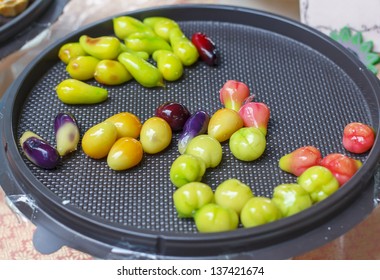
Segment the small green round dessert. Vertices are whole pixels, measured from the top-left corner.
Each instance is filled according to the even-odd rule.
[[[185,154],[189,154],[203,159],[206,165],[206,168],[213,168],[219,165],[222,159],[222,147],[219,141],[213,137],[208,135],[200,135],[193,138],[189,143],[186,149]]]
[[[180,187],[188,183],[193,182],[197,182],[201,181],[206,169],[205,162],[200,158],[192,155],[184,154],[178,157],[172,164],[170,170],[170,180],[176,187]]]
[[[320,202],[328,197],[338,190],[339,186],[339,183],[330,170],[322,166],[314,166],[307,169],[298,177],[297,182],[300,186],[308,192],[314,204],[315,203]]]
[[[229,208],[224,207],[216,204],[211,203],[205,205],[196,212],[194,216],[194,220],[198,231],[203,233],[210,232],[220,232],[233,230],[237,228],[239,223],[239,218],[235,211]]]
[[[182,218],[193,217],[195,211],[203,206],[212,202],[214,198],[214,194],[213,191],[209,185],[199,182],[191,182],[179,188],[174,192],[173,197],[173,201],[176,209],[178,213],[178,216]]]
[[[252,191],[250,187],[240,181],[236,179],[228,179],[216,187],[215,194],[215,200],[216,204],[226,207],[230,208],[240,215],[241,210],[247,201],[254,196]]]
[[[273,191],[273,195],[272,200],[277,206],[281,211],[284,217],[287,217],[295,214],[312,206],[312,201],[310,197],[308,192],[306,192],[300,185],[292,183],[294,184],[282,184],[275,187]]]
[[[264,153],[266,146],[266,139],[263,133],[258,128],[252,127],[244,127],[235,132],[231,137],[229,141],[229,146],[232,153],[237,159],[244,161],[252,161],[257,159]]]
[[[261,225],[269,223],[278,220],[282,217],[281,211],[271,199],[264,197],[253,197],[245,204],[241,212],[240,217],[241,222],[243,226],[247,228]]]

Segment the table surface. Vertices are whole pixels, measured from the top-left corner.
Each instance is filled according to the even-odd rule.
[[[0,60],[0,98],[7,88],[17,77],[28,63],[48,44],[82,26],[109,16],[142,8],[165,5],[205,3],[212,4],[222,4],[249,7],[274,13],[294,19],[299,21],[299,5],[298,0],[207,0],[203,1],[185,0],[137,0],[133,2],[120,0],[113,0],[112,5],[105,5],[103,0],[70,0],[57,20],[49,25],[36,37],[17,50]],[[41,254],[34,249],[32,239],[35,226],[15,215],[6,203],[5,193],[0,189],[0,259],[91,259],[92,256],[67,247],[63,247],[55,253],[47,255]],[[365,220],[342,236],[321,247],[293,258],[299,260],[322,259],[380,259],[380,244],[378,236],[380,229],[380,207],[377,207]]]

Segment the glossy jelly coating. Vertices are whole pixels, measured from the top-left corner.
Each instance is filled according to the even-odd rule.
[[[145,87],[158,87],[164,85],[163,77],[159,69],[147,61],[140,57],[136,55],[126,52],[122,52],[117,58],[119,62],[123,64],[128,71],[138,83]]]
[[[167,41],[171,40],[170,39],[170,33],[172,29],[179,28],[179,27],[178,23],[171,19],[166,17],[148,17],[143,20],[143,23],[147,25],[153,29],[156,34]]]
[[[200,182],[206,170],[206,166],[203,160],[197,157],[191,155],[183,154],[178,157],[172,164],[170,170],[170,179],[173,184],[178,188],[189,183],[194,182]]]
[[[213,191],[209,185],[199,182],[191,182],[187,184],[182,186],[175,191],[173,195],[173,201],[177,212],[179,217],[184,218],[193,217],[196,211],[203,206],[212,202],[214,197]]]
[[[144,152],[151,154],[155,154],[160,152],[167,148],[170,144],[172,139],[172,131],[168,123],[164,119],[157,117],[151,117],[143,123],[140,133],[140,141],[142,145]]]
[[[150,56],[147,52],[141,51],[134,51],[126,46],[124,43],[121,43],[120,45],[121,49],[120,53],[125,52],[127,52],[139,57],[145,60],[147,60],[151,57]]]
[[[243,121],[237,112],[234,110],[226,108],[222,108],[218,110],[211,116],[208,127],[208,134],[216,139],[220,142],[223,142],[229,139],[233,133],[234,133],[238,130],[243,127]]]
[[[245,100],[249,97],[250,93],[249,87],[244,83],[240,81],[234,80],[228,80],[219,91],[219,97],[221,102],[224,106],[226,108],[233,109],[231,110],[239,111],[239,110],[244,103]]]
[[[231,231],[237,228],[239,223],[239,217],[234,210],[215,204],[211,203],[203,206],[195,213],[194,218],[195,223],[197,228],[199,232],[203,233]]]
[[[222,206],[229,208],[233,210],[239,215],[244,206],[248,200],[254,196],[254,195],[250,187],[237,179],[229,179],[224,181],[218,185],[215,191],[215,203]]]
[[[26,131],[20,138],[20,145],[27,159],[37,166],[41,168],[48,169],[54,169],[58,165],[60,161],[60,157],[58,152],[53,146],[36,134],[30,131]]]
[[[195,137],[199,135],[207,133],[208,124],[209,124],[210,117],[207,112],[200,110],[191,115],[188,119],[184,125],[182,132],[179,137],[178,140],[178,150],[181,154],[185,153],[187,147],[190,141]]]
[[[196,48],[192,42],[187,38],[181,30],[180,28],[173,28],[170,32],[169,39],[174,53],[181,61],[184,66],[189,66],[193,64],[198,60],[199,56],[199,54]]]
[[[153,29],[138,19],[130,16],[119,16],[114,18],[113,19],[113,29],[115,34],[119,39],[123,40],[129,36],[135,33],[139,33],[154,34]]]
[[[375,139],[375,133],[372,127],[366,124],[358,122],[354,122],[346,125],[343,132],[343,137],[342,142],[345,149],[350,152],[357,154],[365,153],[371,149],[374,143]]]
[[[166,102],[158,106],[155,112],[155,115],[165,120],[170,126],[173,132],[177,132],[182,130],[186,122],[191,115],[191,114],[187,108],[183,104],[176,102],[169,101],[171,102]]]
[[[258,128],[252,127],[243,127],[234,133],[231,137],[229,141],[229,147],[233,155],[238,159],[244,161],[252,161],[257,159],[262,156],[266,148],[266,139],[264,135]]]
[[[320,202],[328,197],[338,190],[339,186],[339,183],[330,170],[322,166],[313,166],[304,171],[297,179],[297,183],[304,189],[308,192],[314,204],[315,203]]]
[[[100,123],[93,126],[86,131],[82,139],[82,148],[85,154],[94,159],[100,159],[106,157],[117,138],[117,130],[114,124],[110,122],[105,121]]]
[[[289,153],[281,157],[279,161],[279,165],[280,169],[284,171],[292,174],[296,176],[300,176],[304,171],[310,167],[314,166],[319,165],[322,159],[322,155],[318,148],[311,146],[305,146],[296,149]]]
[[[58,84],[56,87],[57,96],[63,103],[75,105],[82,104],[95,104],[100,103],[104,101],[108,98],[108,90],[97,86],[93,86],[81,81],[74,79],[66,79]]]
[[[211,38],[204,33],[202,32],[197,32],[192,35],[192,36],[191,40],[197,49],[201,59],[208,65],[211,66],[215,66],[219,65],[220,55],[220,53],[216,45],[211,39]]]
[[[106,59],[116,59],[120,51],[120,41],[116,37],[110,36],[102,36],[94,38],[86,35],[82,35],[79,39],[79,42],[84,51],[90,55],[101,60]]]
[[[94,78],[94,75],[96,67],[100,60],[94,57],[90,56],[80,56],[70,60],[66,68],[66,70],[69,74],[71,78],[84,81],[84,80],[88,80]]]
[[[80,133],[77,122],[75,118],[71,113],[66,112],[62,112],[57,114],[54,120],[54,127],[56,142],[57,150],[60,156],[64,156],[76,150],[80,139]]]
[[[126,137],[138,138],[140,134],[142,126],[142,124],[140,120],[135,114],[128,112],[122,112],[115,114],[105,120],[114,124],[117,130],[117,138]]]
[[[262,133],[266,136],[267,134],[267,129],[269,121],[270,115],[270,110],[268,106],[264,103],[260,102],[247,102],[238,111],[240,116],[243,120],[244,124],[244,126],[249,127],[254,127],[259,128]]]
[[[218,141],[213,137],[209,135],[198,135],[191,140],[188,145],[186,149],[185,154],[189,154],[201,158],[205,163],[207,168],[214,168],[219,165],[222,159],[223,154],[222,147],[219,141]]]
[[[61,46],[58,53],[58,58],[59,56],[60,60],[66,64],[68,64],[70,60],[80,56],[84,56],[87,55],[83,48],[81,46],[79,42],[70,42],[72,43],[67,43]]]
[[[338,153],[333,153],[327,155],[321,160],[320,165],[325,167],[329,169],[333,174],[338,181],[340,186],[344,185],[358,170],[362,165],[362,161],[351,158],[346,155]]]
[[[107,163],[110,168],[117,171],[126,170],[131,168],[139,164],[143,157],[143,149],[141,143],[137,139],[130,137],[122,137],[117,140],[112,146],[108,154],[107,159]]]
[[[164,79],[168,81],[175,81],[181,78],[183,74],[184,71],[183,66],[181,61],[173,52],[166,50],[158,50],[153,53],[152,58],[156,61],[157,65],[157,67],[160,71],[162,74]]]
[[[286,217],[293,215],[306,209],[312,206],[312,201],[308,192],[299,185],[294,183],[288,184],[282,184],[275,187],[273,191],[273,195],[272,200],[277,206],[281,211],[283,216]]]
[[[171,51],[172,49],[169,43],[165,40],[158,36],[150,34],[142,33],[134,33],[129,36],[125,39],[125,43],[126,47],[136,52],[140,52],[142,51],[147,53],[150,55],[159,50],[164,50]]]
[[[95,68],[94,77],[96,81],[102,84],[107,85],[119,85],[129,81],[132,79],[132,76],[123,65],[119,62],[115,60],[101,60],[96,66]]]
[[[282,216],[281,212],[276,205],[271,199],[264,197],[253,197],[247,201],[242,210],[240,216],[240,220],[242,224],[245,228],[253,227],[263,225],[280,219]]]

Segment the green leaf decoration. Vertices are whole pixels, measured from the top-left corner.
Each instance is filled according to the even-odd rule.
[[[362,34],[361,32],[357,32],[356,34],[351,37],[351,40],[353,44],[357,45],[362,44],[363,40]]]
[[[360,48],[361,52],[370,53],[372,51],[373,47],[373,43],[372,41],[368,41],[363,43],[360,45]]]
[[[367,65],[367,67],[370,71],[376,75],[377,75],[378,71],[378,69],[373,65]]]
[[[345,27],[340,30],[339,35],[340,39],[344,42],[349,42],[351,39],[351,30],[347,27]]]
[[[330,35],[331,38],[337,41],[339,40],[339,33],[338,32],[334,30],[334,31],[331,32]]]
[[[374,53],[370,53],[367,55],[367,59],[368,63],[372,64],[373,65],[374,65],[380,62],[380,56],[378,54]]]
[[[364,65],[373,73],[377,76],[378,70],[375,65],[380,62],[380,58],[379,54],[373,52],[373,45],[374,47],[373,41],[363,41],[363,37],[361,32],[358,32],[352,35],[351,29],[346,26],[337,31],[335,30],[330,33],[330,37],[334,40],[338,42],[345,47],[354,52]]]

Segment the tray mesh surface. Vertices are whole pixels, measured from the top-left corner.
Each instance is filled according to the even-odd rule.
[[[257,101],[264,102],[272,109],[268,130],[266,151],[260,159],[250,163],[241,162],[234,158],[228,148],[228,142],[223,143],[223,161],[217,168],[208,170],[202,181],[214,188],[227,178],[236,178],[249,185],[257,196],[271,196],[273,188],[282,183],[295,182],[296,178],[280,170],[277,163],[281,156],[301,146],[313,145],[319,148],[323,155],[334,152],[346,153],[341,144],[341,135],[345,125],[355,120],[371,124],[369,109],[359,89],[347,75],[333,62],[314,50],[293,40],[268,31],[248,26],[223,22],[190,21],[192,22],[179,22],[183,30],[188,36],[197,31],[205,32],[214,40],[221,52],[221,65],[213,68],[199,62],[194,66],[186,68],[182,80],[166,84],[165,88],[147,89],[132,81],[120,86],[107,87],[110,98],[102,104],[87,106],[72,106],[61,103],[56,96],[55,85],[69,77],[62,62],[57,62],[31,90],[23,106],[17,129],[18,138],[25,130],[31,130],[50,142],[54,143],[53,119],[58,112],[67,111],[75,115],[83,135],[88,128],[119,112],[128,111],[137,115],[143,121],[154,115],[155,109],[159,104],[168,101],[181,102],[192,112],[203,108],[211,114],[221,107],[219,99],[219,90],[228,79],[242,80],[249,86]],[[25,160],[33,175],[48,189],[64,202],[77,207],[79,213],[87,212],[121,227],[128,226],[156,231],[196,233],[195,225],[190,219],[178,219],[172,201],[172,195],[175,190],[169,179],[170,164],[178,157],[177,144],[178,134],[174,134],[171,146],[162,153],[155,155],[146,155],[139,166],[128,171],[116,172],[109,169],[105,160],[93,160],[87,157],[81,149],[64,158],[57,170],[49,171],[40,169]],[[366,155],[357,157],[364,162]],[[95,80],[88,83],[96,85]]]

